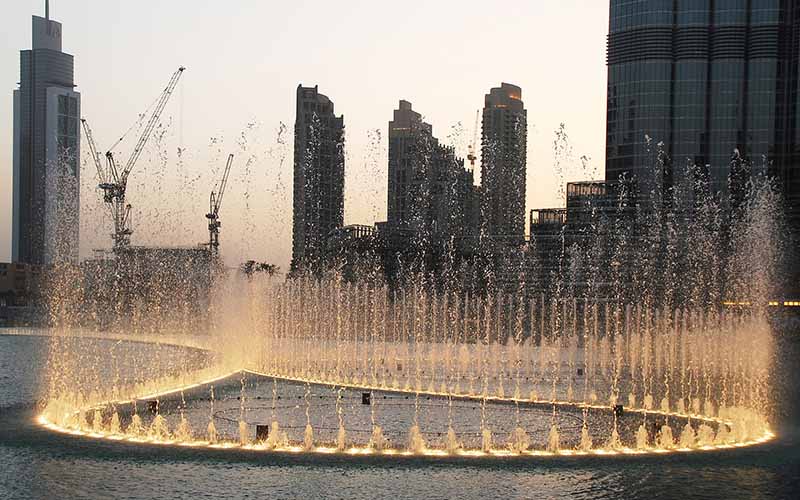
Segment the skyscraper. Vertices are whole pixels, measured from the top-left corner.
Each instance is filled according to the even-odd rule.
[[[779,181],[785,204],[787,222],[796,242],[800,235],[800,104],[797,98],[800,81],[800,0],[611,0],[608,46],[608,82],[606,180],[617,180],[622,174],[636,179],[642,202],[657,185],[669,186],[682,181],[684,173],[700,174],[710,191],[723,193],[733,207],[740,201],[749,173],[768,173]],[[796,243],[788,246],[783,266],[784,292],[800,294],[800,253]],[[652,163],[657,142],[667,157],[666,169]]]
[[[520,243],[525,239],[526,150],[527,142],[527,112],[521,99],[521,87],[503,82],[500,87],[493,88],[486,94],[482,120],[481,181],[483,193],[482,204],[483,234],[497,241]]]
[[[13,92],[14,111],[13,174],[12,261],[36,264],[49,264],[59,262],[77,262],[79,233],[79,180],[80,134],[79,130],[80,94],[74,90],[73,71],[73,56],[62,52],[62,31],[61,24],[49,18],[49,2],[46,2],[46,17],[32,16],[32,49],[20,51],[20,87]]]
[[[343,116],[335,116],[334,103],[326,96],[318,93],[318,87],[305,87],[298,85],[297,90],[294,152],[293,207],[293,238],[292,271],[317,268],[323,255],[326,240],[332,231],[343,226],[344,196],[344,125]]]
[[[800,177],[796,165],[800,144],[797,101],[800,3],[796,0],[612,0],[610,6],[610,25],[608,41],[608,98],[606,180],[616,180],[623,174],[636,177],[642,192],[646,193],[658,183],[677,181],[667,177],[683,171],[701,172],[708,180],[712,191],[726,192],[734,153],[751,162],[755,172],[769,170],[781,180],[786,194],[796,208],[800,189]],[[666,170],[659,172],[652,163],[659,143],[669,159]]]
[[[387,216],[388,227],[394,236],[413,236],[428,244],[445,243],[452,238],[459,239],[464,236],[468,197],[474,188],[472,172],[464,168],[464,160],[455,156],[454,148],[441,145],[433,135],[431,125],[423,121],[421,115],[413,110],[410,102],[401,100],[389,124],[388,212]]]

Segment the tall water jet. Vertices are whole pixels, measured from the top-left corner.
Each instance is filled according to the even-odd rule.
[[[697,438],[696,434],[693,427],[692,428],[691,422],[687,422],[682,431],[680,438],[680,448],[691,448],[695,446]]]
[[[248,423],[243,420],[239,420],[238,425],[238,441],[241,446],[247,446],[250,442],[250,435]]]
[[[587,452],[591,450],[593,446],[593,441],[589,432],[588,424],[584,423],[581,429],[581,437],[578,449],[582,451]]]
[[[421,432],[418,424],[414,424],[410,429],[409,433],[408,442],[408,448],[410,452],[417,454],[422,454],[426,450],[427,444]]]
[[[117,435],[121,434],[121,425],[119,413],[116,411],[114,411],[111,418],[109,425],[109,433],[113,435]]]
[[[214,387],[212,384],[210,387],[210,397],[209,414],[207,427],[206,431],[207,439],[210,444],[215,444],[218,439],[218,433],[216,427],[214,423],[214,403],[215,405]]]
[[[530,439],[527,432],[521,427],[516,426],[509,437],[508,445],[510,450],[515,453],[522,453],[528,450],[530,446]]]
[[[656,438],[656,443],[659,448],[664,449],[670,449],[674,448],[675,444],[675,440],[673,436],[672,428],[669,425],[665,424],[661,426]]]
[[[547,444],[546,451],[553,453],[558,453],[560,449],[560,437],[558,429],[556,424],[552,424],[549,431]]]
[[[346,430],[344,426],[340,424],[337,434],[336,443],[336,447],[337,451],[344,451],[347,447],[347,435]]]
[[[484,453],[488,453],[492,451],[493,442],[492,441],[492,434],[491,430],[487,428],[483,428],[481,431],[481,449]]]
[[[448,453],[452,455],[458,452],[462,449],[462,443],[460,442],[456,433],[452,426],[449,426],[447,432],[445,440],[445,448]]]
[[[165,418],[159,413],[154,418],[152,422],[148,431],[148,436],[150,439],[163,441],[170,439],[170,434],[168,424]]]
[[[372,431],[368,445],[369,448],[377,451],[381,451],[389,447],[389,443],[383,434],[383,431],[381,427],[377,425],[373,425]]]

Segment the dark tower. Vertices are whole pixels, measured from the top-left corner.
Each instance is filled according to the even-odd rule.
[[[314,270],[321,264],[326,240],[332,231],[342,227],[344,207],[344,127],[343,116],[335,116],[333,101],[318,92],[318,87],[304,87],[298,84],[297,91],[294,154],[293,202],[293,238],[292,271],[305,269]]]
[[[800,216],[800,138],[798,127],[798,69],[800,46],[800,0],[611,0],[608,45],[608,66],[606,180],[613,181],[623,175],[635,177],[643,196],[662,185],[680,181],[679,176],[699,174],[708,179],[709,190],[727,195],[730,182],[734,187],[742,183],[742,172],[732,168],[746,163],[752,175],[768,173],[778,179],[786,202],[788,219],[796,235]],[[655,160],[660,149],[669,157],[667,168],[660,169]],[[741,194],[734,191],[732,200],[735,205]]]
[[[35,264],[46,264],[63,261],[78,262],[79,172],[80,143],[79,136],[80,94],[74,91],[73,68],[73,56],[62,52],[62,24],[49,19],[49,2],[44,17],[32,16],[32,49],[20,51],[20,87],[14,93],[12,260]]]
[[[520,243],[524,240],[525,228],[526,160],[527,130],[527,112],[521,99],[521,87],[503,82],[500,87],[491,89],[489,94],[485,94],[485,103],[483,111],[482,131],[481,168],[483,234],[497,241]]]
[[[423,121],[421,115],[413,110],[410,102],[401,99],[398,108],[393,113],[393,120],[389,122],[388,136],[389,145],[387,215],[388,226],[395,240],[403,241],[404,237],[414,237],[428,245],[445,243],[454,238],[460,242],[465,233],[465,218],[467,197],[473,186],[472,173],[464,168],[464,161],[456,156],[453,148],[441,145],[433,135],[431,125]]]

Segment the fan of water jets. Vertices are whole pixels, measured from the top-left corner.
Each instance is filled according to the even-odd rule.
[[[489,453],[501,446],[516,454],[531,452],[534,442],[543,441],[542,451],[563,452],[566,443],[579,451],[698,447],[746,442],[767,434],[773,349],[767,315],[781,251],[780,201],[769,179],[753,178],[743,188],[743,195],[732,203],[689,181],[659,186],[642,201],[634,196],[635,186],[623,179],[615,199],[587,209],[592,221],[572,235],[567,227],[555,235],[560,248],[546,255],[546,242],[535,238],[525,245],[502,248],[490,241],[469,260],[447,252],[431,269],[429,255],[410,255],[390,281],[379,280],[383,270],[344,274],[335,268],[282,281],[220,274],[213,276],[213,291],[204,307],[180,285],[183,269],[159,268],[165,279],[151,280],[144,290],[134,282],[97,280],[79,268],[61,266],[51,275],[49,310],[54,333],[48,367],[47,419],[65,428],[155,440],[220,442],[212,387],[205,436],[199,436],[184,414],[189,405],[183,396],[175,408],[180,418],[172,430],[156,396],[146,423],[138,398],[242,369],[273,379],[270,430],[262,444],[271,450],[296,445],[309,452],[320,446],[311,417],[311,386],[328,385],[337,391],[330,418],[337,423],[333,447],[341,452],[359,444],[381,452],[390,447],[380,415],[372,410],[367,440],[355,442],[342,392],[351,387],[413,395],[414,407],[405,442],[411,453],[427,453],[432,446],[420,397],[432,394],[449,402],[441,448],[452,454],[465,450],[455,400],[475,401],[481,405],[476,447]],[[95,362],[70,347],[75,337],[90,331],[99,336],[197,345],[215,353],[200,363],[187,357],[169,365],[159,349],[132,353],[112,364]],[[279,378],[305,383],[303,436],[294,442],[276,410]],[[236,441],[242,446],[254,445],[247,387],[242,377]],[[486,408],[497,402],[513,403],[515,418],[507,437],[494,434],[493,413]],[[532,436],[519,416],[531,405],[551,409],[543,436]],[[572,436],[562,431],[559,415],[566,406],[578,408],[581,422]],[[641,420],[630,435],[622,434],[622,412],[634,411]],[[253,156],[245,159],[243,183],[248,194]],[[238,147],[248,152],[247,134],[242,135]],[[115,346],[101,352],[116,361]],[[659,156],[655,169],[663,171],[663,156]]]

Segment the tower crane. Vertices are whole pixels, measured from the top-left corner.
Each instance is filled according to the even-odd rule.
[[[225,168],[220,182],[212,191],[210,195],[210,208],[205,217],[209,220],[208,224],[209,234],[209,251],[213,259],[218,256],[219,248],[219,230],[221,223],[219,220],[219,211],[223,198],[234,156],[233,154],[229,154]]]
[[[476,116],[473,131],[473,135],[471,143],[468,146],[468,152],[467,159],[469,160],[471,169],[474,173],[475,162],[477,158],[476,153],[476,146],[478,129],[478,125],[480,114],[480,110],[476,111]]]
[[[153,111],[144,127],[133,151],[121,171],[115,159],[112,151],[124,138],[127,132],[105,153],[106,167],[103,166],[87,121],[82,119],[82,123],[93,160],[97,169],[100,182],[99,188],[103,190],[103,196],[104,202],[109,204],[114,222],[113,247],[115,251],[127,247],[130,243],[130,237],[132,230],[129,225],[130,219],[131,205],[125,203],[127,180],[157,123],[185,68],[181,66],[172,75],[166,87],[156,101]]]

